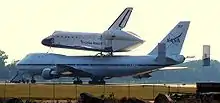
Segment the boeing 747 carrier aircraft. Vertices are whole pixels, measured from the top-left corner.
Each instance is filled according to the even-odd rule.
[[[131,32],[123,31],[121,30],[125,27],[133,9],[134,8],[129,7],[127,8],[126,8],[114,22],[108,29],[102,33],[97,33],[77,32],[56,31],[51,35],[42,40],[42,44],[46,46],[60,48],[76,49],[80,50],[99,51],[102,53],[97,53],[103,55],[104,55],[102,52],[107,52],[108,54],[106,55],[112,55],[112,52],[124,52],[129,51],[137,47],[143,43],[145,41],[135,34]]]
[[[136,75],[149,73],[155,71],[159,70],[162,68],[182,63],[184,62],[185,58],[184,56],[180,54],[187,32],[190,22],[188,21],[180,21],[160,43],[160,44],[164,44],[163,49],[166,51],[160,50],[157,45],[148,55],[144,56],[105,56],[101,57],[97,56],[69,56],[57,54],[47,53],[32,53],[27,55],[27,56],[17,63],[17,68],[21,71],[30,74],[32,78],[31,82],[35,83],[34,76],[37,75],[41,75],[43,78],[48,80],[51,79],[63,77],[75,77],[76,79],[73,83],[83,83],[79,78],[87,77],[91,78],[90,84],[105,83],[104,79],[108,79],[114,77],[118,77]]]

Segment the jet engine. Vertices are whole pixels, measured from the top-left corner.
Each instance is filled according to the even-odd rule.
[[[59,76],[57,72],[58,71],[56,71],[53,69],[57,67],[53,67],[51,68],[47,68],[43,69],[41,76],[45,79],[48,80],[56,78],[59,78]]]

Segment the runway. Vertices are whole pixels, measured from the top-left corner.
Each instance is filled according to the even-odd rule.
[[[159,86],[174,87],[196,87],[196,84],[182,84],[178,83],[174,84],[175,83],[169,84],[158,84],[144,83],[146,84],[140,83],[141,84],[137,83],[107,83],[102,85],[109,86]],[[73,82],[38,82],[35,84],[40,85],[54,85],[52,84],[59,85],[77,85],[72,83]],[[5,84],[5,82],[0,82],[0,85],[15,85],[22,84],[24,83],[7,83]],[[83,85],[90,86],[88,85],[97,86],[95,85],[86,83],[85,83],[81,85]],[[101,85],[96,85],[98,86],[99,86]]]

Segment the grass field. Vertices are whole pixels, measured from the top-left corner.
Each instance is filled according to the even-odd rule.
[[[152,99],[157,96],[158,93],[179,92],[195,93],[195,87],[177,87],[159,86],[155,85],[135,86],[126,86],[106,85],[62,85],[58,84],[54,85],[32,84],[1,84],[0,86],[0,97],[3,98],[13,97],[28,98],[32,98],[53,99],[62,99],[69,98],[74,99],[80,95],[78,94],[85,92],[90,93],[96,96],[104,95],[108,96],[108,95],[113,93],[116,98],[127,97],[136,97],[142,99]]]

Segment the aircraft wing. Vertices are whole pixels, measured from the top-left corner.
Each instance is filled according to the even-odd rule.
[[[151,77],[151,73],[157,71],[171,70],[178,70],[182,69],[186,69],[189,67],[165,67],[163,68],[155,69],[148,71],[136,74],[131,77],[135,78],[139,78],[139,79],[143,78],[147,78]]]
[[[85,71],[81,70],[77,67],[68,65],[60,64],[58,64],[55,66],[59,69],[57,70],[60,74],[66,75],[65,74],[68,73],[67,75],[70,76],[70,75],[73,76],[87,77],[91,77],[89,76],[93,75]],[[58,68],[63,68],[61,69]]]

